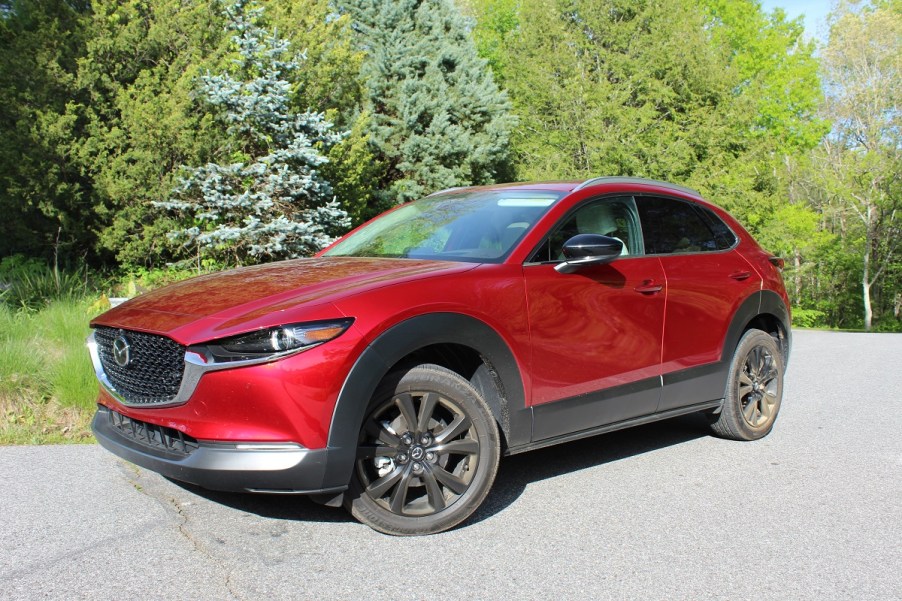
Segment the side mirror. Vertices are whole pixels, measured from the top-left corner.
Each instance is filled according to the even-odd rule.
[[[609,263],[620,256],[623,248],[623,243],[616,238],[595,234],[579,234],[567,240],[563,247],[564,262],[555,266],[555,270],[565,274],[574,272],[584,267]]]

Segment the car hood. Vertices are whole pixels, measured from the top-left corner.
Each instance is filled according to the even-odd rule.
[[[312,319],[333,318],[341,314],[330,303],[337,299],[394,283],[473,269],[477,264],[403,259],[324,257],[293,260],[236,269],[197,277],[152,291],[132,299],[94,319],[92,324],[168,335],[183,344],[191,344],[256,328],[285,323],[285,319]]]

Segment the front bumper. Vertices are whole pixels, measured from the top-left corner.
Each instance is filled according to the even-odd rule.
[[[212,490],[236,492],[259,492],[297,494],[335,494],[347,489],[347,485],[335,485],[329,466],[344,461],[336,461],[342,453],[337,448],[308,449],[296,444],[193,441],[187,443],[158,429],[142,432],[132,424],[125,428],[113,424],[117,414],[100,404],[92,424],[92,429],[98,442],[105,448],[123,459],[172,479]]]

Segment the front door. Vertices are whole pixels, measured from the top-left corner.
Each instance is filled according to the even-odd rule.
[[[661,350],[666,292],[664,274],[658,258],[645,256],[635,203],[628,196],[590,201],[568,216],[524,267],[532,351],[532,402],[534,413],[534,441],[654,413],[659,402]],[[574,234],[594,233],[616,237],[624,243],[624,255],[607,265],[586,267],[572,274],[559,274],[553,266],[561,261],[563,243]]]

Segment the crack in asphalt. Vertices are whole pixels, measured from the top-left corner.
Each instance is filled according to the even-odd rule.
[[[178,524],[177,528],[180,535],[192,545],[195,551],[202,555],[210,562],[216,565],[225,575],[224,582],[226,589],[231,597],[240,601],[246,601],[244,597],[234,589],[232,581],[232,573],[227,564],[210,552],[206,545],[192,533],[188,527],[189,516],[185,509],[185,505],[174,496],[166,495],[165,500],[152,492],[163,492],[161,491],[150,491],[138,482],[142,477],[141,471],[138,467],[128,463],[120,462],[123,467],[129,468],[133,475],[123,474],[124,479],[140,493],[152,499],[158,503],[169,513],[174,513],[177,518]]]

